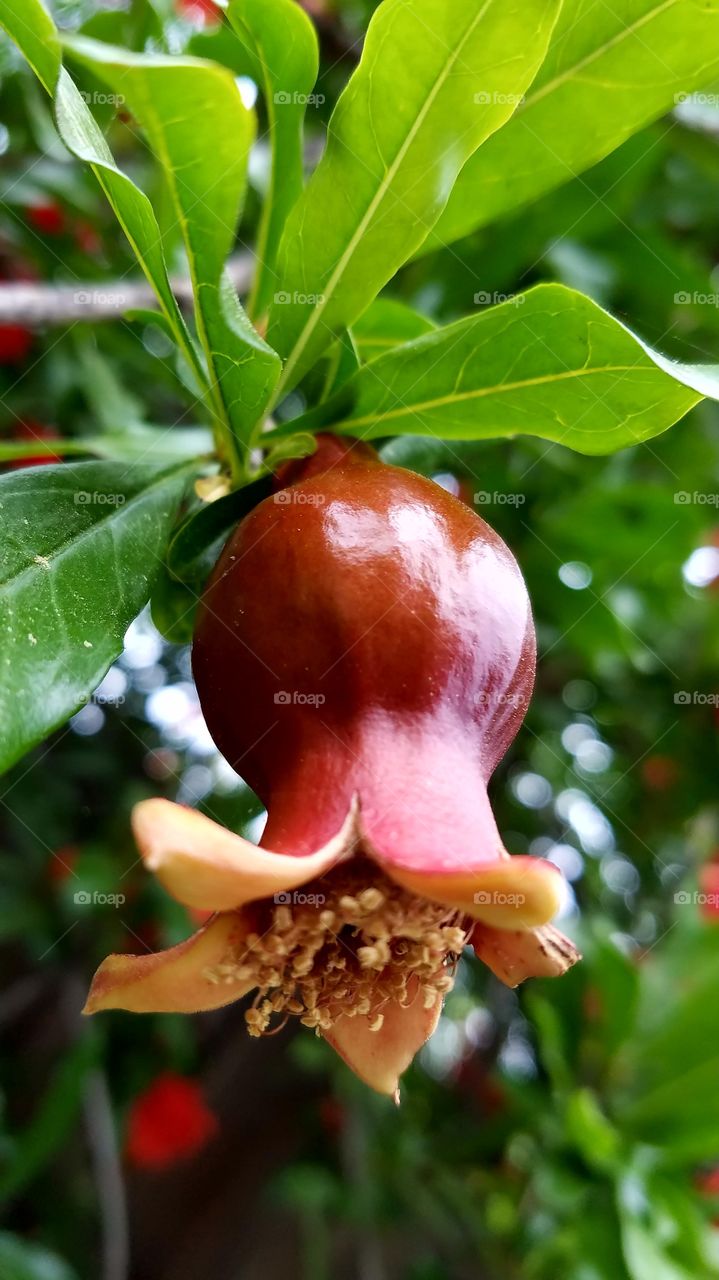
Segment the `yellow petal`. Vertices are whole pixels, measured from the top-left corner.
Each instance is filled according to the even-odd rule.
[[[323,875],[334,865],[353,851],[356,825],[356,808],[354,803],[342,828],[326,846],[307,856],[293,856],[275,853],[258,847],[197,812],[160,798],[145,801],[135,806],[132,819],[134,833],[144,862],[172,896],[188,907],[216,911],[230,911],[246,903],[296,888]]]
[[[371,1031],[372,1016],[341,1016],[324,1036],[340,1056],[361,1080],[380,1093],[390,1095],[399,1103],[399,1078],[410,1065],[417,1052],[433,1033],[440,1017],[442,1006],[441,996],[436,996],[430,1008],[425,1008],[422,994],[416,982],[407,985],[411,1002],[406,1008],[397,1003],[388,1003],[383,1010],[383,1023],[379,1030]]]
[[[496,929],[515,930],[530,930],[546,924],[556,915],[564,899],[564,883],[560,872],[550,862],[534,857],[505,855],[497,861],[472,868],[425,871],[416,870],[394,863],[383,863],[386,873],[403,887],[418,896],[457,907],[472,917]]]
[[[528,977],[559,977],[581,958],[573,943],[554,927],[547,926],[529,931],[511,931],[489,928],[479,923],[473,930],[471,943],[479,959],[483,961],[501,981],[513,988]]]
[[[239,914],[223,914],[217,916],[189,939],[167,950],[140,956],[120,954],[111,955],[101,964],[94,977],[83,1013],[89,1014],[108,1009],[121,1009],[133,1012],[172,1012],[191,1013],[215,1009],[234,1001],[251,989],[251,984],[215,984],[208,979],[206,972],[226,959],[229,947],[247,932],[248,926]]]

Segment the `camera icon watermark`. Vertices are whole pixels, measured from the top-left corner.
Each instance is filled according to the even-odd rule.
[[[275,705],[284,706],[313,706],[318,707],[324,705],[326,698],[324,694],[316,693],[305,693],[296,691],[279,691],[274,694],[274,701]]]
[[[287,91],[277,91],[273,96],[273,102],[277,105],[292,105],[311,106],[315,107],[323,105],[326,100],[325,94],[312,93],[306,94],[295,91],[291,92]]]
[[[323,906],[326,901],[326,896],[319,893],[309,893],[300,890],[289,892],[290,891],[279,892],[274,895],[273,900],[276,905],[291,906]]]
[[[719,493],[703,492],[695,491],[691,492],[685,491],[678,491],[673,494],[674,505],[684,505],[719,506]]]
[[[473,100],[476,105],[508,105],[516,107],[526,102],[525,95],[497,92],[499,91],[478,91],[473,96]]]
[[[705,693],[701,691],[693,690],[695,691],[679,691],[674,694],[673,699],[675,705],[687,705],[710,706],[715,707],[719,706],[719,693]]]
[[[473,296],[474,304],[478,306],[489,306],[510,303],[516,306],[520,306],[524,305],[526,297],[525,293],[511,294],[494,291],[479,290]]]
[[[111,906],[117,908],[121,906],[125,903],[126,899],[125,895],[120,893],[104,893],[97,891],[78,890],[74,894],[74,901],[76,905],[83,906]]]
[[[278,505],[287,506],[291,505],[322,506],[326,500],[325,495],[315,492],[290,487],[281,490],[277,493],[273,495],[273,502]]]
[[[706,893],[699,891],[692,891],[682,890],[676,892],[673,896],[674,903],[677,905],[690,905],[694,907],[713,907],[715,908],[719,906],[719,893]]]
[[[485,906],[507,906],[522,907],[526,902],[526,895],[514,892],[492,891],[479,891],[473,895],[473,900],[476,905]]]
[[[516,492],[511,493],[479,491],[473,495],[473,500],[476,505],[495,505],[522,506],[526,500],[526,495],[522,493]]]
[[[123,106],[127,99],[121,94],[98,91],[80,91],[80,95],[86,104],[91,105],[109,105],[117,108]]]
[[[305,293],[298,291],[279,291],[274,294],[274,303],[277,305],[316,305],[323,304],[325,300],[325,296],[320,293]]]
[[[76,491],[74,495],[74,501],[75,505],[98,505],[121,506],[126,502],[126,495],[121,493],[107,493],[96,491]]]
[[[125,293],[115,290],[95,290],[83,289],[72,292],[73,301],[77,306],[100,307],[113,307],[121,310],[125,308],[127,297]]]
[[[691,305],[719,307],[719,293],[715,292],[704,292],[696,290],[692,291],[679,291],[674,294],[673,300],[676,305]]]

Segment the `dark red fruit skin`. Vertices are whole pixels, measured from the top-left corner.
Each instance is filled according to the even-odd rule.
[[[204,592],[194,636],[193,670],[208,728],[221,751],[270,810],[262,845],[287,853],[306,853],[334,835],[344,821],[354,793],[361,797],[363,825],[378,847],[414,863],[442,859],[438,831],[451,832],[451,855],[477,858],[478,833],[486,831],[486,848],[496,848],[496,832],[486,796],[486,781],[512,741],[526,712],[534,680],[535,641],[529,601],[519,567],[501,538],[465,504],[420,475],[381,463],[371,449],[324,437],[314,457],[287,466],[281,479],[294,482],[257,506],[234,531]]]

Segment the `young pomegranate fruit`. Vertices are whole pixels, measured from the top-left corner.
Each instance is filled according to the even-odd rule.
[[[534,683],[535,640],[528,595],[516,562],[498,535],[468,507],[429,480],[379,461],[372,449],[322,437],[314,457],[285,467],[278,490],[241,522],[230,539],[204,593],[195,633],[192,663],[201,703],[215,743],[269,809],[260,849],[198,814],[158,798],[136,806],[133,824],[144,859],[168,890],[187,906],[219,913],[192,939],[158,956],[111,956],[96,974],[87,1009],[188,1010],[215,1008],[256,990],[246,1018],[251,1034],[260,1035],[291,1014],[324,1036],[361,1077],[379,1091],[395,1094],[399,1076],[434,1029],[460,953],[467,944],[509,986],[531,975],[560,975],[578,958],[571,943],[548,924],[561,902],[562,884],[558,870],[542,859],[510,856],[503,848],[487,797],[487,781],[521,725]]]

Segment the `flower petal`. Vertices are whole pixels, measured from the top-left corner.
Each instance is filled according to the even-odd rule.
[[[384,869],[391,878],[411,892],[421,897],[455,906],[495,930],[532,930],[547,923],[556,915],[564,900],[564,880],[558,869],[544,859],[521,855],[511,856],[506,854],[496,862],[460,869],[425,871],[410,869],[395,863],[384,863]]]
[[[248,902],[293,889],[324,874],[335,864],[351,853],[356,822],[354,804],[340,831],[321,849],[302,857],[274,853],[251,843],[197,812],[158,797],[135,805],[132,818],[134,834],[145,863],[171,895],[188,907],[203,910],[230,911]]]
[[[399,1078],[410,1065],[417,1052],[433,1033],[441,1016],[442,998],[438,995],[429,1010],[424,1007],[423,996],[415,982],[414,996],[405,1008],[398,1003],[389,1004],[383,1009],[384,1020],[380,1030],[370,1031],[372,1018],[368,1016],[341,1016],[323,1036],[361,1080],[380,1093],[390,1095],[399,1103]]]
[[[206,971],[225,960],[229,946],[250,927],[241,915],[229,913],[216,916],[201,930],[185,941],[167,950],[140,956],[120,954],[111,955],[101,964],[94,977],[83,1013],[89,1014],[108,1009],[121,1009],[133,1012],[173,1012],[190,1013],[215,1009],[232,1002],[244,995],[252,984],[213,984],[206,976]]]
[[[489,928],[483,924],[477,924],[473,930],[470,942],[478,958],[484,962],[500,980],[510,987],[515,987],[528,977],[560,977],[582,957],[569,939],[551,925],[529,931],[513,931]]]

